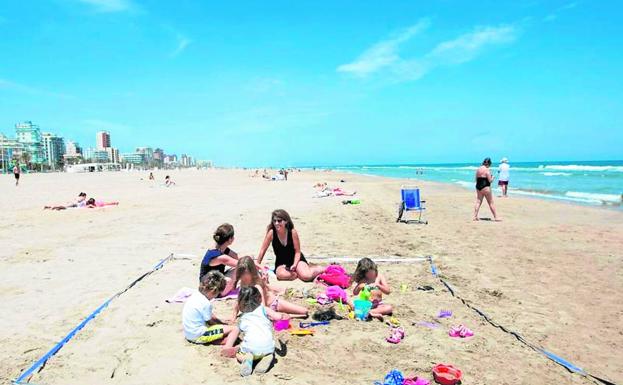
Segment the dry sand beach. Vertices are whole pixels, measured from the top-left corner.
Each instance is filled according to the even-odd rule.
[[[229,222],[236,228],[236,240],[232,247],[241,255],[257,255],[272,209],[288,209],[301,236],[302,251],[308,256],[390,256],[411,257],[432,255],[444,278],[470,303],[487,312],[493,319],[588,371],[617,383],[623,383],[623,211],[514,197],[496,201],[503,222],[471,221],[474,193],[454,186],[420,182],[428,207],[428,225],[407,225],[394,223],[402,180],[312,171],[291,174],[288,182],[268,182],[240,170],[170,172],[177,185],[169,189],[160,185],[165,173],[156,172],[158,183],[148,182],[146,173],[58,174],[25,174],[18,188],[13,187],[11,176],[1,176],[0,271],[0,380],[5,383],[18,376],[95,308],[170,253],[197,256],[172,260],[117,299],[62,349],[31,381],[38,384],[371,384],[393,368],[432,379],[430,368],[436,363],[452,363],[464,371],[464,384],[588,384],[593,382],[568,371],[518,342],[515,338],[491,326],[455,298],[431,274],[429,264],[422,262],[379,265],[395,291],[386,298],[406,330],[406,338],[398,346],[384,342],[389,328],[380,322],[334,321],[327,327],[319,327],[314,337],[292,337],[284,333],[277,333],[288,349],[268,374],[241,379],[236,361],[220,357],[217,348],[187,344],[182,335],[181,305],[164,302],[182,286],[196,287],[201,255],[212,245],[211,234],[220,223]],[[41,210],[45,204],[69,202],[81,191],[100,199],[121,201],[120,206],[55,212]],[[356,190],[362,205],[344,206],[337,197],[314,199],[312,185],[320,180],[336,186],[343,177],[345,189]],[[447,337],[449,326],[464,323],[476,333],[472,339],[458,340]],[[433,320],[440,309],[454,310],[453,318],[441,320],[442,327],[433,330],[411,323]],[[217,303],[216,313],[228,318],[232,302]],[[281,282],[282,286],[302,288],[312,284]],[[430,284],[435,290],[426,292],[414,288]],[[402,283],[410,285],[404,293],[399,288]],[[486,204],[480,216],[489,216]]]

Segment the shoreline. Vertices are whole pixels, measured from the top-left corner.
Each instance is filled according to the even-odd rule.
[[[578,198],[559,196],[552,194],[548,194],[536,191],[523,190],[511,187],[509,190],[509,197],[513,194],[523,197],[543,201],[552,201],[585,207],[596,207],[613,210],[623,210],[623,195],[620,203],[609,203],[603,200],[601,204],[584,201]],[[450,185],[458,187],[463,190],[470,191],[474,190],[461,182],[462,181],[447,182],[405,177],[399,177],[371,174],[339,169],[329,169],[333,172],[342,172],[351,175],[359,175],[371,177],[385,178],[419,182],[436,183],[444,185]],[[503,198],[498,195],[494,195],[494,198]],[[493,189],[494,193],[499,188]]]

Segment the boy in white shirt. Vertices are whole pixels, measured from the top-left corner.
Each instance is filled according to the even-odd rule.
[[[211,301],[225,288],[226,282],[224,275],[217,271],[211,271],[202,277],[198,291],[192,294],[186,302],[184,306],[182,315],[184,334],[185,338],[190,342],[200,344],[210,344],[218,341],[223,343],[223,338],[233,331],[236,327],[225,325],[213,314],[213,305]]]

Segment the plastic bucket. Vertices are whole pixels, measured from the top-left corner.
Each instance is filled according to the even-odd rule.
[[[275,331],[279,331],[286,330],[290,328],[290,320],[278,320],[273,323]]]
[[[363,300],[359,299],[355,299],[354,302],[354,310],[355,318],[361,320],[365,320],[368,315],[369,312],[372,307],[372,302],[370,301]]]

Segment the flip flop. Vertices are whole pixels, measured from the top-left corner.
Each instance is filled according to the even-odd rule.
[[[453,313],[452,312],[451,310],[441,310],[438,315],[437,318],[447,318],[451,317]]]
[[[391,328],[391,333],[390,337],[386,337],[386,341],[390,343],[397,344],[401,342],[405,335],[404,329],[401,327],[395,327]]]
[[[450,337],[458,337],[462,338],[471,337],[475,334],[470,329],[463,325],[458,325],[460,326],[455,326],[450,329],[449,333],[448,333]]]

